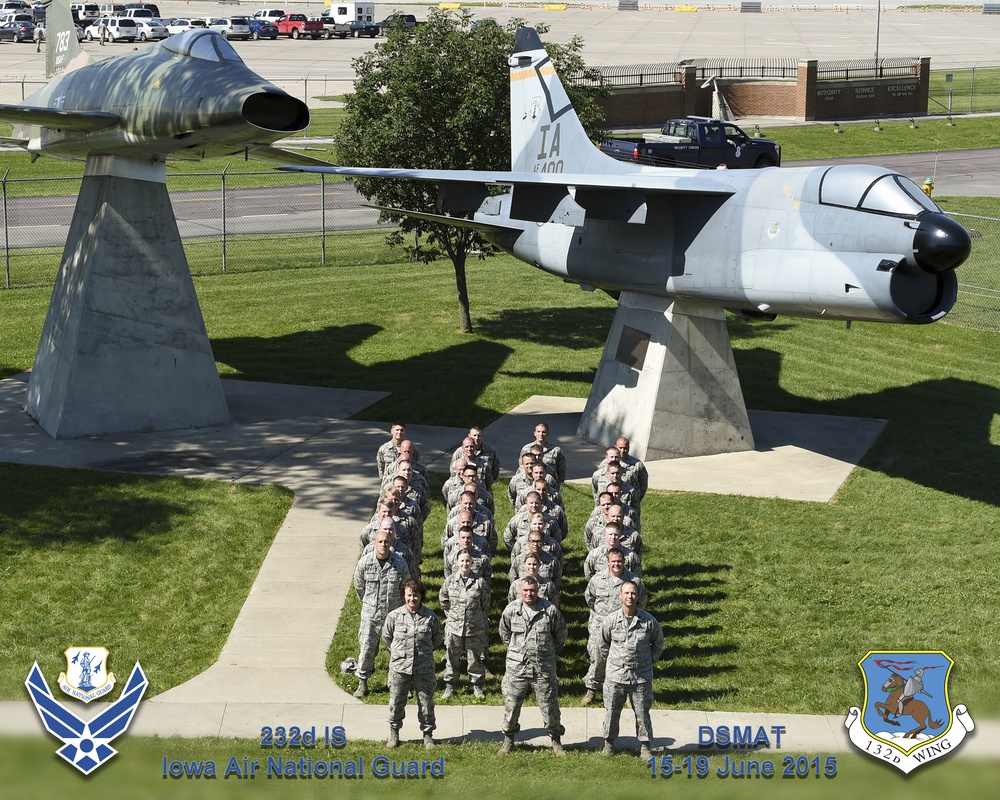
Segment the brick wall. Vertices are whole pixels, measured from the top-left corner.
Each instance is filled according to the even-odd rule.
[[[927,110],[930,70],[930,58],[922,58],[913,75],[893,78],[823,81],[817,80],[817,61],[799,61],[797,78],[785,80],[771,79],[720,80],[719,84],[733,113],[738,117],[771,116],[804,120],[830,120],[925,114]],[[605,112],[605,126],[611,128],[658,126],[668,119],[693,115],[712,115],[712,89],[703,88],[694,67],[688,67],[677,75],[679,83],[673,85],[629,88],[617,90],[600,102]]]

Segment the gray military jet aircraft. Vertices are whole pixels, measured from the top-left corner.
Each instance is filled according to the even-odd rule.
[[[224,37],[207,30],[191,30],[140,50],[98,61],[91,59],[79,45],[67,0],[52,0],[47,13],[46,70],[51,82],[18,105],[0,104],[0,119],[14,123],[13,136],[2,140],[27,149],[35,159],[40,155],[81,161],[91,155],[109,155],[156,161],[168,158],[193,160],[230,155],[280,163],[319,164],[327,163],[300,153],[272,147],[272,142],[308,127],[308,106],[250,71]]]
[[[779,314],[811,318],[926,323],[941,319],[953,306],[958,292],[954,270],[970,254],[969,232],[950,218],[908,178],[877,166],[855,165],[702,172],[626,164],[602,154],[588,138],[534,29],[520,28],[510,60],[512,170],[508,172],[338,167],[289,167],[306,171],[439,182],[439,215],[396,209],[417,218],[475,228],[491,241],[518,258],[566,280],[613,293],[628,292],[674,298],[735,310],[749,317],[770,319]],[[497,186],[511,187],[506,194],[492,195]]]

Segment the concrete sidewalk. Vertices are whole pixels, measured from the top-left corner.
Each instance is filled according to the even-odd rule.
[[[387,436],[385,424],[347,420],[384,396],[380,393],[222,381],[234,424],[224,428],[71,440],[53,440],[20,410],[27,376],[0,381],[0,460],[27,464],[104,469],[288,485],[295,493],[294,503],[271,547],[216,664],[198,676],[143,703],[129,732],[133,735],[259,737],[263,725],[344,726],[351,739],[383,739],[387,732],[385,707],[361,703],[336,686],[326,671],[326,655],[351,584],[357,553],[357,534],[370,517],[376,482],[372,455]],[[753,452],[649,464],[652,486],[662,489],[710,491],[826,502],[881,431],[883,421],[750,412],[759,449]],[[697,750],[699,726],[783,726],[782,751],[841,752],[850,748],[842,717],[656,710],[654,714],[655,746]],[[603,449],[574,436],[584,400],[534,396],[486,429],[486,437],[510,468],[538,418],[545,418],[567,454],[571,479],[586,482]],[[503,706],[478,705],[437,707],[439,740],[498,740]],[[443,471],[467,430],[425,426],[407,427],[429,468]],[[586,746],[599,743],[603,708],[563,708],[567,745]],[[36,711],[29,702],[0,702],[0,734],[41,734]],[[979,728],[963,754],[1000,757],[1000,725],[978,722]],[[521,742],[547,743],[537,707],[523,710]],[[419,738],[415,709],[409,709],[402,737]],[[90,717],[99,712],[101,703],[74,710]],[[623,737],[622,746],[637,746],[636,740]]]

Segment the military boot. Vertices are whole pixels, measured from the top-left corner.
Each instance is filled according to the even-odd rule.
[[[426,733],[423,737],[423,741],[425,749],[432,749],[435,747],[435,743],[431,733]]]
[[[594,702],[596,698],[596,694],[594,690],[588,690],[581,701],[580,706],[588,706]]]
[[[512,736],[505,735],[502,745],[498,752],[498,755],[506,755],[511,753],[514,749],[514,740]]]
[[[445,700],[449,699],[453,697],[455,693],[455,688],[452,684],[448,684],[442,694],[441,699]]]
[[[642,742],[640,746],[640,758],[647,761],[653,758],[653,755],[649,743]]]
[[[613,742],[610,740],[605,740],[602,752],[602,756],[613,756],[615,752]]]
[[[399,744],[399,731],[391,729],[388,737],[386,745],[386,749],[395,749]]]
[[[551,739],[551,744],[553,755],[561,757],[565,755],[565,750],[563,746],[559,737],[553,736]]]
[[[356,698],[363,698],[367,695],[368,691],[367,679],[362,677],[359,681],[359,685],[353,695]]]

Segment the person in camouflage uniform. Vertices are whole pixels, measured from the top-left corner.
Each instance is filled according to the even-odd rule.
[[[362,606],[359,628],[359,653],[356,672],[360,684],[353,696],[360,698],[366,696],[368,689],[367,682],[372,673],[379,645],[381,629],[389,612],[402,605],[401,584],[412,577],[403,557],[391,551],[394,541],[393,531],[380,529],[375,535],[373,552],[362,556],[357,565],[354,577],[355,590]]]
[[[445,631],[446,661],[444,679],[446,687],[441,699],[447,699],[453,696],[459,680],[462,657],[467,659],[469,677],[476,699],[486,698],[483,688],[485,669],[481,656],[487,645],[487,631],[489,623],[490,599],[486,581],[472,570],[472,554],[466,549],[458,553],[456,560],[457,569],[443,584],[439,593],[440,604],[446,615]]]
[[[607,552],[607,570],[598,571],[588,582],[584,595],[585,602],[590,610],[588,633],[587,652],[591,662],[583,682],[587,691],[580,705],[586,706],[595,701],[597,692],[601,690],[605,676],[606,667],[604,657],[601,650],[601,627],[605,618],[621,607],[621,587],[627,581],[635,583],[639,593],[638,606],[644,609],[648,599],[648,593],[641,579],[625,567],[625,558],[621,549],[613,548]]]
[[[664,651],[664,637],[660,623],[648,613],[638,607],[639,591],[634,582],[626,581],[621,588],[621,608],[604,619],[601,630],[601,648],[607,662],[604,689],[605,718],[603,727],[604,755],[613,755],[615,742],[619,731],[620,716],[627,697],[635,714],[636,734],[640,742],[640,757],[644,760],[651,759],[652,728],[650,714],[653,698],[653,665]]]
[[[434,651],[443,645],[445,636],[444,627],[435,613],[423,606],[426,590],[421,581],[410,579],[403,582],[402,587],[404,604],[387,615],[381,631],[382,640],[390,654],[388,685],[390,697],[388,721],[389,725],[388,750],[399,744],[399,731],[405,716],[406,700],[411,690],[417,695],[418,719],[426,749],[434,748],[433,733],[436,726],[434,702],[434,693],[436,684]]]
[[[505,755],[513,750],[521,707],[529,692],[533,690],[555,755],[565,755],[561,740],[563,730],[558,697],[557,658],[567,638],[567,625],[559,610],[549,602],[538,597],[536,579],[526,575],[520,582],[520,598],[507,606],[502,613],[499,625],[499,636],[507,649],[505,674],[502,683],[505,705],[502,727],[504,742],[498,754]]]

